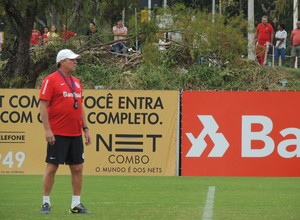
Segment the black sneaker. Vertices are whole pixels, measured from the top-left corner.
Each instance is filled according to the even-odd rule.
[[[91,214],[91,212],[84,207],[83,204],[80,203],[80,204],[76,206],[73,208],[71,208],[69,212],[71,213],[69,214]]]
[[[46,203],[42,204],[40,211],[41,214],[49,214],[50,212],[51,207],[49,203]]]

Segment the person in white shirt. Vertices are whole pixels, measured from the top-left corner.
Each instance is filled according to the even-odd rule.
[[[114,52],[119,53],[123,51],[124,47],[123,43],[127,42],[126,41],[127,35],[128,30],[126,29],[128,28],[123,25],[123,21],[122,18],[119,18],[117,21],[117,25],[113,27],[114,40],[116,43],[112,45]],[[124,41],[120,41],[123,40],[124,38]]]
[[[164,32],[162,37],[163,38],[159,39],[159,50],[162,51],[169,49],[171,45],[172,41],[172,39],[168,32]]]
[[[285,63],[286,49],[286,44],[287,32],[283,29],[285,29],[285,26],[283,24],[279,24],[278,26],[278,30],[275,35],[276,44],[275,47],[275,53],[274,55],[275,65],[278,65],[279,61],[279,57],[281,57],[282,65],[286,64]]]

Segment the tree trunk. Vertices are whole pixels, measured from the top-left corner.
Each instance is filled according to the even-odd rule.
[[[30,45],[27,41],[29,41],[29,38],[25,43],[23,39],[20,42],[20,38],[16,39],[16,43],[17,47],[12,51],[12,55],[9,59],[7,64],[5,67],[5,71],[10,78],[14,78],[20,76],[24,76],[24,80],[26,77],[26,73],[28,72],[29,68],[30,61],[29,50]]]
[[[11,26],[15,32],[16,36],[16,40],[15,44],[16,46],[12,48],[11,55],[5,67],[4,71],[10,79],[17,79],[6,86],[15,87],[27,87],[26,82],[33,79],[30,79],[30,56],[29,52],[30,46],[30,38],[36,15],[38,4],[36,0],[31,4],[26,7],[24,15],[17,9],[14,1],[5,1],[5,11]]]

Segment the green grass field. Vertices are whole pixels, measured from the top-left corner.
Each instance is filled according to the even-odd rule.
[[[51,196],[52,211],[47,215],[38,214],[42,199],[42,176],[22,176],[0,175],[0,219],[10,219],[14,220],[21,219],[37,220],[44,219],[105,219],[112,220],[153,219],[158,220],[162,219],[173,220],[181,219],[185,220],[202,219],[209,186],[215,186],[213,205],[213,220],[219,220],[257,220],[261,219],[268,220],[275,220],[300,219],[300,178],[269,178],[223,177],[121,177],[95,176],[85,176],[82,195],[82,202],[94,214],[88,215],[68,215],[68,209],[71,203],[71,188],[69,176],[57,176]]]

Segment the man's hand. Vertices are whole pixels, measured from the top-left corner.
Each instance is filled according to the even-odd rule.
[[[55,139],[55,138],[51,130],[46,130],[45,133],[46,140],[50,145],[54,145],[56,140]]]
[[[84,131],[85,143],[86,145],[90,145],[91,143],[91,138],[89,134],[89,129],[85,129]]]

